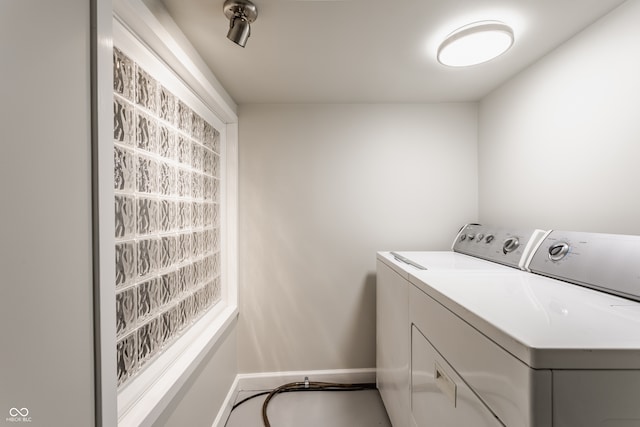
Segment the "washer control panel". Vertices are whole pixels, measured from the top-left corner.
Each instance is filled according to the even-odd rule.
[[[522,230],[488,226],[476,224],[467,224],[459,233],[454,241],[452,249],[457,252],[514,267],[524,269],[526,260],[537,243],[541,240],[544,234],[542,230]]]
[[[547,235],[533,255],[529,267],[532,272],[568,282],[585,286],[640,301],[640,236],[563,231],[554,230]]]

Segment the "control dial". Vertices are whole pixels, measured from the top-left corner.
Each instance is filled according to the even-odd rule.
[[[492,236],[491,234],[486,236],[485,240],[487,244],[491,243],[495,238],[493,234]]]
[[[548,250],[548,255],[550,260],[555,262],[559,261],[565,257],[569,251],[570,247],[569,243],[563,242],[559,242],[551,245]]]
[[[516,237],[510,237],[503,242],[503,252],[505,255],[512,252],[518,248],[520,243],[518,238]]]

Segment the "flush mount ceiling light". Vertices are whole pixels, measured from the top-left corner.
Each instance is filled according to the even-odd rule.
[[[445,40],[441,43],[438,49],[437,56],[438,61],[444,65],[458,67],[474,65],[486,62],[499,56],[508,50],[512,45],[514,41],[514,36],[513,31],[510,27],[503,23],[498,21],[480,21],[462,27],[449,34]]]
[[[230,21],[230,25],[227,38],[240,46],[244,48],[250,35],[250,23],[253,23],[256,19],[258,14],[256,6],[250,0],[226,0],[223,7],[224,13]]]

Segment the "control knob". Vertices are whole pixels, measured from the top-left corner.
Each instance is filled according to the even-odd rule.
[[[519,239],[516,237],[510,237],[503,242],[503,252],[505,255],[512,252],[518,248],[519,246]]]
[[[570,247],[568,243],[564,242],[559,242],[553,244],[549,247],[548,254],[550,260],[555,262],[559,261],[565,257],[569,251]]]
[[[491,234],[486,236],[485,241],[488,245],[490,243],[495,239],[494,235],[491,235]]]

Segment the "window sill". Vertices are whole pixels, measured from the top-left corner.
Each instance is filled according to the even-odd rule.
[[[239,314],[236,306],[226,306],[218,307],[221,303],[215,306],[201,318],[185,333],[130,383],[125,385],[119,392],[117,397],[118,413],[118,427],[126,427],[151,426],[158,418],[171,402],[182,386],[204,358],[234,322]]]

